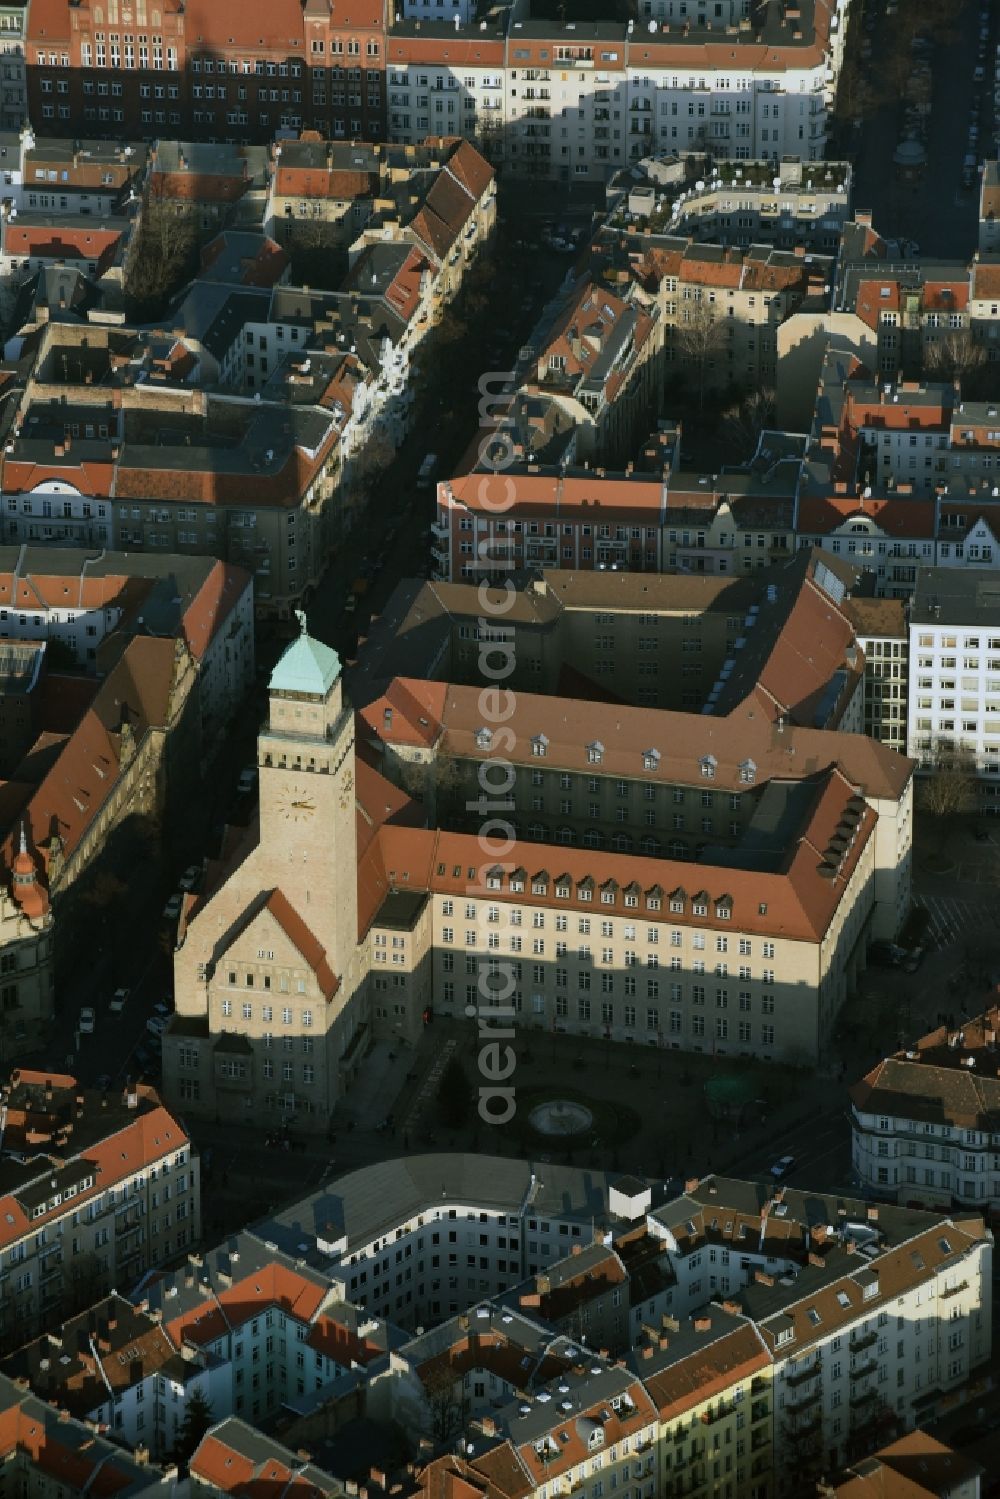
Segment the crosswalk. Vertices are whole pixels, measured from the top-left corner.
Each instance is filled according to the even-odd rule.
[[[914,902],[928,911],[930,918],[928,933],[935,946],[946,946],[962,940],[968,941],[975,937],[988,940],[1000,937],[1000,890],[997,900],[991,903],[939,896],[917,895]]]

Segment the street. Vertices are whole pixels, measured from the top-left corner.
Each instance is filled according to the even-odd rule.
[[[920,178],[911,182],[901,176],[892,159],[901,134],[903,110],[900,96],[889,98],[868,115],[861,131],[848,146],[854,163],[854,200],[856,209],[873,211],[873,225],[885,238],[915,240],[922,256],[967,261],[977,242],[978,176],[972,189],[961,188],[962,163],[968,151],[970,108],[979,116],[980,104],[974,103],[972,77],[979,26],[979,0],[964,0],[961,10],[928,55],[933,72],[933,93],[926,141],[927,165]],[[869,3],[867,9],[876,19],[872,60],[867,66],[874,83],[882,76],[901,19],[899,13],[887,17],[883,3]],[[990,89],[985,90],[979,155],[993,155]],[[987,48],[992,76],[993,34]]]

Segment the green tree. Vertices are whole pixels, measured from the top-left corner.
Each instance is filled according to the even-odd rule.
[[[199,1389],[196,1389],[186,1404],[184,1415],[177,1431],[175,1458],[180,1465],[187,1465],[213,1421],[213,1413],[211,1405]]]

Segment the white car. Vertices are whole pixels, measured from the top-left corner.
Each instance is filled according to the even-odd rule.
[[[193,891],[201,879],[202,871],[202,867],[197,864],[193,864],[185,870],[179,881],[179,887],[182,892],[186,892]]]
[[[163,916],[165,920],[174,921],[178,919],[183,905],[183,893],[177,892],[168,899],[163,911]]]
[[[128,1000],[131,990],[126,987],[120,987],[115,991],[109,1006],[111,1013],[121,1013],[124,1009]]]
[[[78,1029],[81,1035],[92,1035],[95,1031],[96,1017],[94,1007],[82,1007],[79,1014]]]
[[[146,1029],[154,1038],[161,1039],[164,1032],[167,1026],[167,1019],[160,1015],[153,1015],[146,1021]]]
[[[771,1175],[777,1179],[783,1178],[791,1171],[794,1166],[796,1158],[792,1155],[785,1155],[771,1166],[770,1171]]]

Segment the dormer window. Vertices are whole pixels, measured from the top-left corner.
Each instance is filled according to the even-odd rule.
[[[544,734],[540,734],[533,737],[531,740],[532,756],[536,757],[543,757],[547,754],[548,740]]]
[[[739,775],[740,781],[747,784],[751,784],[755,781],[757,773],[757,768],[755,762],[751,759],[746,759],[740,762],[739,769]]]
[[[475,733],[475,744],[478,749],[487,750],[492,749],[493,739],[493,733],[491,729],[487,727],[479,727]]]
[[[595,764],[599,764],[603,761],[604,747],[599,741],[595,741],[587,746],[588,763]]]
[[[593,1451],[603,1446],[605,1439],[603,1428],[598,1426],[589,1432],[588,1443],[588,1450]]]
[[[557,899],[569,899],[571,892],[570,882],[561,880],[556,882],[555,889],[555,894]]]
[[[661,757],[659,751],[654,748],[643,751],[643,769],[650,771],[656,771],[659,767]]]
[[[708,779],[714,779],[716,774],[717,764],[716,758],[712,755],[706,755],[699,760],[701,776]]]

